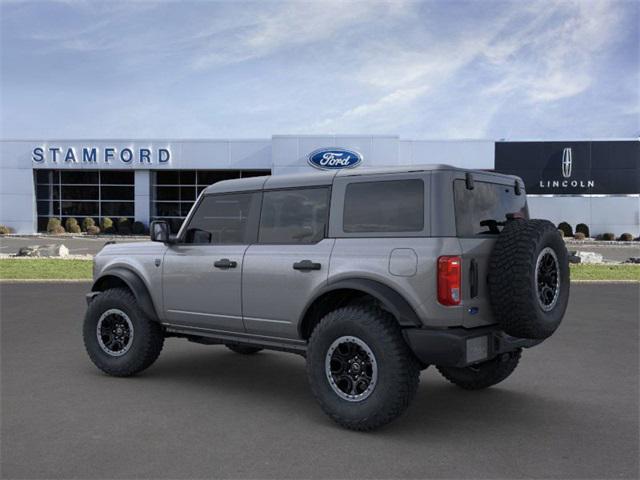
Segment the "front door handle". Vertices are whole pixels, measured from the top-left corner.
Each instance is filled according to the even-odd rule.
[[[293,265],[293,269],[298,270],[304,271],[313,270],[319,270],[321,269],[321,265],[322,264],[313,262],[310,260],[302,260],[302,261],[294,263]]]
[[[214,262],[214,267],[222,269],[236,268],[237,266],[237,262],[235,261],[230,261],[229,259],[223,258],[225,259],[221,259]]]

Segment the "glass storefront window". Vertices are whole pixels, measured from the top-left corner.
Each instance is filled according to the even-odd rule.
[[[128,186],[108,186],[102,185],[100,190],[101,200],[111,200],[134,201],[134,189]]]
[[[135,182],[134,179],[134,171],[100,171],[100,178],[101,184],[122,185],[129,185],[133,186]]]
[[[91,217],[99,225],[106,216],[115,221],[123,216],[133,221],[135,214],[135,172],[131,170],[115,170],[111,171],[93,170],[65,170],[39,169],[34,171],[38,225],[38,231],[45,231],[48,220],[53,217],[58,218],[64,223],[66,218],[73,217],[80,222],[87,217]],[[269,170],[176,170],[151,172],[151,220],[162,219],[169,221],[173,232],[177,232],[201,192],[208,186],[219,181],[238,178],[269,175]]]
[[[60,171],[60,183],[65,185],[72,184],[99,184],[99,171]]]
[[[80,222],[87,217],[92,217],[97,224],[101,224],[103,218],[110,217],[114,220],[124,217],[134,220],[134,171],[91,171],[35,170],[38,231],[45,231],[50,217],[59,218],[64,225],[66,218],[73,217]]]

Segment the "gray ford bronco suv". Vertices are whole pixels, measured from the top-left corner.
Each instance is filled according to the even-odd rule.
[[[250,355],[266,348],[305,355],[310,386],[322,409],[341,426],[357,430],[370,430],[392,421],[407,408],[418,387],[420,370],[432,364],[449,381],[465,389],[483,389],[505,380],[516,369],[523,348],[533,347],[556,331],[566,310],[569,294],[569,270],[565,244],[552,222],[529,219],[524,185],[520,178],[483,171],[468,171],[440,164],[401,170],[345,170],[303,175],[260,177],[220,182],[205,188],[175,237],[164,220],[151,223],[151,242],[106,245],[95,258],[94,279],[84,323],[84,344],[95,366],[113,376],[129,376],[148,368],[158,357],[166,337],[178,337],[205,344],[223,344],[236,353]]]

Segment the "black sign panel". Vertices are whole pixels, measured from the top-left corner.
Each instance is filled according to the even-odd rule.
[[[520,176],[525,182],[527,194],[640,194],[640,141],[580,141],[576,142],[495,142],[495,171]]]

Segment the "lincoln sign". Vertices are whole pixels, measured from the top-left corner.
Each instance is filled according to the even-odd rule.
[[[602,194],[640,194],[640,141],[581,141],[579,142],[496,142],[495,151],[495,170],[501,173],[507,173],[519,176],[524,180],[528,194],[564,194],[579,195]]]

